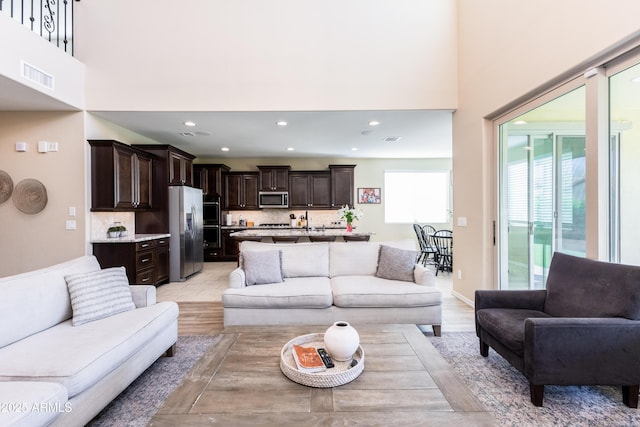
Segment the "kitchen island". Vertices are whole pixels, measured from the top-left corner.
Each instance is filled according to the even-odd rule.
[[[300,242],[309,241],[309,236],[335,236],[337,241],[341,240],[345,236],[371,236],[375,233],[367,232],[360,232],[356,230],[349,232],[344,228],[325,228],[324,230],[320,228],[313,229],[299,228],[285,228],[281,229],[248,229],[231,233],[230,237],[240,240],[248,238],[262,238],[262,242],[271,242],[273,237],[298,237]]]

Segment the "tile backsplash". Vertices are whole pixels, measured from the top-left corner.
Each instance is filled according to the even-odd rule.
[[[107,237],[107,231],[110,226],[114,225],[115,222],[119,222],[124,226],[125,226],[129,235],[135,234],[135,212],[93,212],[90,214],[91,220],[91,239],[102,239]]]

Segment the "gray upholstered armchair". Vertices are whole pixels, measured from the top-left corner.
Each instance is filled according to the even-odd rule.
[[[555,252],[552,260],[545,290],[512,290],[506,291],[480,290],[475,293],[476,332],[479,338],[481,355],[487,358],[490,346],[526,376],[530,384],[531,401],[537,406],[542,406],[545,385],[621,385],[623,401],[628,407],[637,408],[640,379],[640,267],[601,262]]]

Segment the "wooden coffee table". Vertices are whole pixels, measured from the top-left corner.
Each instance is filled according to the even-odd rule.
[[[317,388],[304,386],[289,380],[280,370],[280,351],[283,345],[294,337],[310,333],[324,332],[328,326],[240,326],[228,327],[218,336],[215,345],[191,371],[180,386],[173,392],[154,417],[150,425],[157,426],[196,425],[256,425],[260,422],[266,425],[308,425],[353,424],[358,422],[369,425],[401,424],[442,425],[449,423],[470,426],[496,425],[489,414],[415,325],[353,325],[359,332],[361,345],[367,356],[364,371],[350,383],[335,388]]]

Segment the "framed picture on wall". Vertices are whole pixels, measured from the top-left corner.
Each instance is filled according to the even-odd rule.
[[[358,195],[357,199],[359,204],[381,204],[381,188],[374,188],[366,187],[364,188],[358,188]]]

